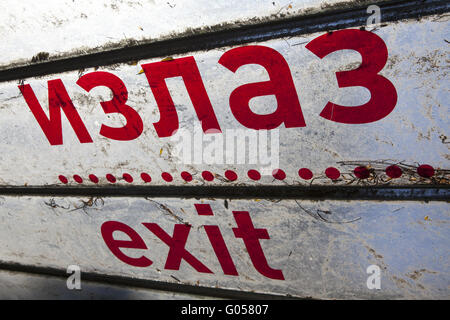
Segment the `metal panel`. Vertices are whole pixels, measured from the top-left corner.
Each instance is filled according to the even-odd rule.
[[[61,79],[92,138],[94,143],[80,143],[63,112],[63,145],[50,145],[19,90],[17,82],[0,83],[1,170],[1,185],[22,186],[63,185],[59,175],[66,177],[71,185],[97,185],[88,178],[92,174],[99,178],[98,185],[110,184],[105,175],[111,174],[117,179],[116,184],[131,185],[122,175],[127,172],[132,178],[132,184],[143,185],[147,183],[140,177],[143,172],[150,174],[152,185],[320,185],[445,184],[449,182],[448,103],[446,53],[441,50],[450,23],[440,16],[432,16],[419,20],[391,23],[374,31],[385,43],[389,52],[389,59],[381,74],[395,86],[398,100],[392,112],[381,120],[364,124],[345,124],[327,120],[319,115],[328,101],[347,106],[356,106],[366,103],[370,98],[369,90],[361,87],[338,88],[335,72],[354,69],[361,63],[361,55],[350,50],[338,51],[320,59],[304,46],[324,33],[256,43],[274,49],[282,55],[289,64],[307,127],[285,128],[283,124],[276,129],[255,131],[246,128],[238,122],[230,110],[229,97],[233,90],[243,84],[268,80],[267,72],[259,65],[245,65],[234,74],[217,62],[228,48],[184,54],[195,58],[222,132],[204,135],[185,86],[180,78],[171,78],[166,81],[176,106],[180,123],[178,132],[173,137],[159,138],[153,124],[160,119],[159,110],[141,65],[162,59],[142,60],[136,65],[122,64],[96,69],[112,73],[122,79],[128,90],[128,104],[138,112],[143,121],[143,134],[131,141],[117,141],[100,136],[99,131],[102,124],[114,127],[125,126],[124,118],[118,114],[104,114],[99,102],[111,100],[110,90],[104,87],[95,88],[89,94],[75,83],[80,76],[94,71],[94,69],[46,76],[27,80],[44,109],[48,110],[47,80]],[[275,96],[270,95],[254,98],[249,102],[253,112],[267,114],[276,110]],[[400,178],[392,179],[385,172],[390,165],[397,165],[404,173]],[[247,145],[240,140],[232,140],[233,146],[227,148],[226,141],[234,136],[250,137]],[[425,164],[433,168],[432,176],[421,174],[418,167]],[[362,165],[369,176],[362,180],[353,169]],[[237,173],[237,179],[233,182],[224,175],[228,169]],[[249,170],[256,170],[263,176],[258,180],[250,177]],[[311,171],[313,180],[298,172],[303,167]],[[186,181],[181,175],[184,170],[193,176],[193,181]],[[335,177],[325,171],[331,166],[339,171]],[[279,168],[286,174],[274,178],[272,172]],[[164,172],[169,173],[174,181],[167,181],[160,175]],[[77,183],[73,175],[79,175],[84,181]],[[203,175],[204,170],[213,173],[210,177]]]
[[[171,39],[179,37],[224,30],[244,25],[251,25],[319,13],[324,13],[338,9],[343,10],[356,5],[352,1],[344,0],[304,0],[300,1],[286,0],[271,1],[267,0],[240,1],[236,0],[218,1],[194,0],[110,1],[68,0],[39,2],[28,0],[21,1],[3,0],[0,4],[0,37],[3,43],[0,49],[0,69],[16,66],[103,51],[109,49],[125,47],[139,43],[149,43],[164,39]],[[365,1],[358,1],[358,6],[368,5],[384,1]]]
[[[264,200],[129,198],[11,197],[2,197],[0,212],[2,229],[0,233],[2,266],[14,264],[39,268],[66,269],[68,265],[79,265],[83,274],[99,274],[106,278],[118,276],[167,283],[213,289],[217,288],[285,296],[323,298],[415,298],[448,299],[450,279],[448,267],[449,219],[448,204],[439,202],[376,202],[370,201],[350,202],[330,201]],[[146,257],[154,263],[146,267],[134,267],[120,260],[107,247],[100,228],[108,221],[120,222],[133,229],[145,243],[147,249],[121,249],[124,254],[133,258]],[[186,250],[214,273],[198,272],[183,253],[178,268],[168,268],[169,245],[142,223],[155,223],[172,238],[175,226],[189,230],[185,245]],[[257,245],[246,247],[236,228],[243,228],[243,221],[238,225],[236,215],[246,215],[246,210],[256,231],[247,228],[246,234],[256,235],[269,268],[281,272],[284,280],[274,273],[263,271],[263,262],[251,262],[250,253],[254,256]],[[204,226],[218,226],[238,275],[225,274]],[[369,289],[367,268],[373,264],[380,268],[381,289]],[[112,237],[121,240],[129,240],[130,236],[116,230]],[[203,215],[208,207],[196,208],[196,204],[210,205],[213,215]],[[179,229],[175,234],[183,249],[184,239]]]
[[[200,299],[211,299],[211,297],[192,295],[174,292],[155,290],[115,285],[110,283],[104,283],[94,282],[82,279],[82,283],[79,290],[74,289],[70,291],[67,287],[67,279],[38,274],[8,271],[0,271],[0,299],[5,300],[75,300],[79,299],[86,300],[98,299],[117,300],[131,299],[148,300],[176,300],[181,299],[185,300]]]
[[[445,1],[349,1],[345,0],[271,1],[102,1],[16,2],[4,0],[0,7],[0,134],[0,298],[81,299],[117,298],[140,299],[266,298],[371,299],[446,299],[450,297],[448,205],[449,184],[448,57],[449,4]],[[106,75],[118,85],[115,95],[108,87],[82,85],[89,75]],[[80,266],[83,291],[67,290],[67,267]],[[131,128],[119,141],[100,132],[107,126]],[[343,117],[339,107],[324,109],[328,102],[348,107],[344,110],[364,110],[356,117]],[[381,22],[370,23],[368,4],[381,6]],[[160,99],[166,83],[177,113],[170,114],[170,99]],[[142,120],[142,134],[139,121],[123,117],[130,106]],[[170,69],[171,74],[158,83],[154,78]],[[223,58],[239,51],[228,63]],[[222,132],[211,122],[215,116]],[[269,115],[265,124],[258,115]],[[42,106],[40,125],[36,114]],[[101,104],[113,98],[119,103]],[[360,107],[373,100],[373,107]],[[151,62],[161,67],[150,70]],[[253,49],[248,58],[242,52]],[[215,130],[204,133],[201,127]]]

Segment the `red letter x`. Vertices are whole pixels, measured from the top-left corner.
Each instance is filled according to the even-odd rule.
[[[204,273],[214,273],[203,264],[189,252],[185,249],[185,245],[190,231],[191,226],[182,224],[175,224],[173,235],[171,238],[161,227],[155,223],[142,223],[147,228],[166,244],[170,247],[165,266],[165,269],[174,270],[179,270],[180,264],[182,259],[189,263],[196,271]]]

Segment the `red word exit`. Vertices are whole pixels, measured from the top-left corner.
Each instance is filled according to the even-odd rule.
[[[266,240],[270,239],[267,229],[259,228],[255,228],[252,221],[249,213],[245,211],[233,211],[233,215],[238,227],[232,229],[236,238],[242,239],[249,255],[251,261],[255,269],[261,274],[268,278],[280,280],[284,280],[282,270],[277,270],[270,267],[267,260],[260,243],[262,239]],[[172,270],[179,270],[182,259],[195,269],[198,273],[213,273],[209,268],[185,248],[191,228],[191,226],[186,224],[175,224],[172,236],[155,223],[142,223],[147,229],[155,235],[170,248],[166,260],[165,269]],[[121,248],[148,249],[143,239],[134,229],[123,223],[115,221],[106,221],[101,227],[101,234],[106,244],[112,253],[120,260],[129,265],[136,267],[148,267],[154,262],[144,255],[138,258],[133,258],[126,255],[121,251]],[[239,275],[220,230],[218,226],[212,225],[205,225],[204,229],[224,273],[226,275],[238,276]],[[214,215],[209,204],[195,204],[198,215]],[[125,233],[131,240],[118,240],[114,239],[113,234],[116,230]]]

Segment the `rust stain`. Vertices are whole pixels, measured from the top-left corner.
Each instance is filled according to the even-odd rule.
[[[428,270],[426,269],[422,269],[418,270],[415,270],[405,275],[408,277],[412,279],[412,280],[416,280],[420,279],[423,275],[424,273],[433,274],[437,274],[437,272]]]
[[[81,206],[75,206],[74,205],[75,209],[70,210],[70,212],[82,209],[84,213],[87,214],[87,212],[86,210],[90,208],[97,210],[100,210],[97,208],[91,208],[94,207],[98,207],[98,206],[102,207],[104,204],[104,200],[100,197],[95,197],[91,196],[87,201],[85,201],[81,199],[80,200],[82,204]]]
[[[394,276],[392,276],[392,278],[399,287],[404,287],[404,285],[406,285],[410,287],[411,287],[411,284],[409,283],[405,280],[401,278]]]
[[[383,256],[377,253],[374,249],[367,246],[365,247],[368,249],[369,253],[371,253],[375,258],[379,259],[383,259]]]
[[[161,209],[169,215],[176,219],[178,221],[186,225],[190,225],[189,223],[184,221],[183,219],[178,216],[169,208],[165,205],[161,203],[146,197],[145,199],[153,203],[154,203]]]

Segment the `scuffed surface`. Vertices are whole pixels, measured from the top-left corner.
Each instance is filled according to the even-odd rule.
[[[124,172],[131,174],[135,184],[144,184],[138,175],[146,171],[152,176],[152,184],[168,184],[160,178],[162,172],[170,172],[174,178],[172,185],[187,185],[180,176],[181,171],[189,171],[194,179],[188,185],[236,184],[253,185],[263,184],[278,185],[289,184],[314,185],[448,184],[450,165],[448,119],[449,110],[448,71],[448,52],[444,51],[446,31],[450,23],[440,16],[432,16],[422,20],[393,23],[373,31],[385,41],[389,52],[389,59],[381,74],[390,80],[397,89],[398,101],[392,113],[380,121],[362,125],[349,125],[332,122],[320,117],[320,112],[328,101],[349,106],[365,103],[369,98],[369,91],[360,87],[338,88],[335,72],[355,67],[362,61],[358,53],[347,50],[333,53],[321,60],[305,48],[305,44],[320,34],[280,39],[258,43],[275,49],[283,55],[290,67],[307,126],[302,128],[279,128],[279,167],[286,172],[286,179],[282,181],[275,180],[270,173],[255,182],[247,177],[248,169],[259,169],[260,164],[239,164],[235,162],[227,164],[185,163],[175,152],[176,135],[171,138],[159,138],[153,126],[159,119],[159,111],[144,74],[140,74],[141,64],[158,61],[166,57],[36,78],[27,80],[43,107],[47,109],[47,80],[61,78],[95,143],[80,144],[72,129],[63,115],[63,146],[50,146],[20,93],[17,82],[0,83],[0,159],[3,165],[0,169],[0,185],[33,186],[60,184],[57,176],[61,174],[70,178],[70,183],[77,185],[71,178],[75,173],[80,175],[88,182],[88,174],[97,174],[100,185],[108,183],[104,176],[110,172],[118,178],[117,184],[129,185],[121,177]],[[196,60],[207,91],[222,129],[244,129],[235,119],[228,104],[230,94],[235,88],[245,83],[267,80],[267,73],[261,66],[251,65],[243,66],[234,74],[217,63],[226,48],[202,52],[193,52],[182,56],[193,55]],[[123,118],[117,114],[104,115],[99,102],[112,98],[107,88],[96,88],[88,94],[75,83],[82,74],[96,70],[111,72],[123,80],[129,91],[129,105],[137,110],[144,122],[144,131],[139,138],[129,142],[113,141],[98,134],[101,124],[112,126],[124,126]],[[179,115],[180,127],[192,135],[199,122],[185,87],[180,78],[166,79]],[[251,109],[258,113],[271,113],[275,107],[273,95],[251,99]],[[399,179],[388,179],[384,171],[391,163],[403,167],[404,175]],[[437,174],[430,179],[421,177],[416,173],[420,164],[432,165]],[[370,178],[365,180],[356,179],[353,171],[356,166],[367,166],[373,172]],[[341,171],[341,178],[332,182],[323,172],[332,165]],[[306,181],[298,177],[298,170],[305,167],[314,173],[314,180]],[[235,170],[239,178],[233,183],[223,178],[224,171]],[[202,170],[210,170],[215,176],[214,181],[205,182],[201,175]]]
[[[224,199],[108,198],[96,199],[68,197],[2,197],[0,208],[0,254],[2,261],[62,269],[72,264],[79,265],[82,271],[192,285],[268,293],[287,296],[333,299],[406,299],[448,299],[450,282],[448,244],[450,240],[448,203],[351,201],[249,200]],[[270,267],[283,270],[285,281],[269,279],[258,273],[252,265],[242,240],[234,237],[232,228],[237,227],[231,211],[249,211],[255,228],[266,228],[271,239],[259,240]],[[144,222],[156,222],[171,235],[175,224],[186,223],[192,226],[186,246],[195,256],[212,270],[214,274],[197,273],[187,262],[182,262],[179,270],[166,270],[164,267],[169,248],[141,224]],[[125,223],[137,231],[147,244],[148,250],[123,249],[125,253],[133,257],[147,256],[155,263],[147,268],[132,267],[118,260],[105,245],[100,233],[101,224],[111,220]],[[203,225],[218,225],[240,276],[224,275],[206,235]],[[381,268],[381,290],[369,290],[366,285],[367,276],[366,269],[373,264]],[[210,204],[215,216],[198,216],[193,206],[197,203]],[[116,234],[116,239],[127,239],[122,235]]]
[[[214,30],[221,30],[242,25],[248,25],[321,12],[334,9],[373,4],[382,1],[316,0],[259,0],[255,1],[227,0],[216,1],[200,0],[150,0],[146,1],[136,0],[93,1],[87,0],[36,1],[28,0],[21,1],[3,0],[0,4],[0,38],[2,42],[0,49],[0,69],[29,63],[70,56],[74,56],[127,46],[138,43],[151,42],[158,39],[168,39],[192,33],[202,33]]]

